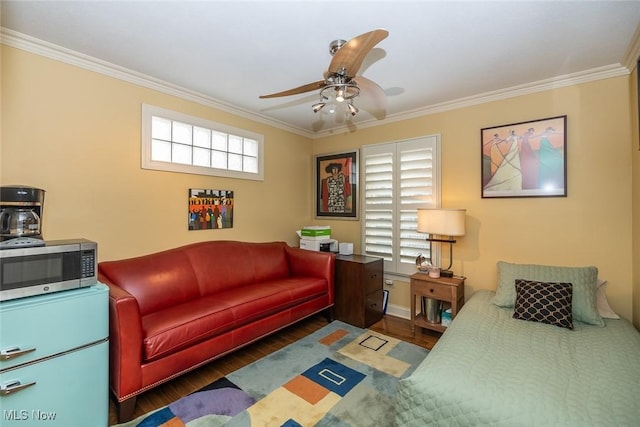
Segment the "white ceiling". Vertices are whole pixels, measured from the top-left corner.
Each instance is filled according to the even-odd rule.
[[[351,130],[366,126],[491,97],[579,80],[630,72],[639,53],[637,28],[640,21],[640,1],[284,1],[1,1],[2,43],[20,45],[19,41],[29,40],[29,46],[45,46],[39,52],[64,47],[99,65],[112,65],[174,92],[188,94],[191,98],[313,137],[344,128]],[[386,28],[390,34],[366,58],[360,73],[383,88],[389,102],[383,118],[368,113],[376,108],[364,94],[354,100],[361,113],[345,121],[344,115],[313,114],[310,106],[319,99],[315,92],[280,98],[261,100],[257,96],[285,90],[321,79],[332,58],[327,48],[332,39],[348,39],[377,28]]]

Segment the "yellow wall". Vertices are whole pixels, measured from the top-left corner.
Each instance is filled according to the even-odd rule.
[[[638,221],[632,229],[632,211],[640,212],[638,196],[632,197],[632,182],[639,189],[640,161],[637,149],[629,156],[632,143],[629,77],[618,77],[421,117],[312,141],[266,125],[13,48],[2,46],[0,183],[28,185],[47,189],[43,230],[47,239],[83,237],[98,241],[100,260],[134,256],[195,241],[218,239],[297,242],[294,230],[313,221],[312,155],[346,150],[370,144],[438,133],[442,134],[443,206],[467,208],[467,233],[454,247],[454,271],[467,276],[467,291],[495,288],[495,262],[501,259],[517,262],[599,266],[601,277],[609,281],[608,295],[614,309],[627,318],[632,318],[632,293],[635,288],[636,326],[640,315],[640,285],[632,261],[633,236],[638,236]],[[258,182],[143,170],[140,166],[140,103],[151,104],[265,134],[265,182]],[[564,114],[568,115],[568,198],[480,199],[480,128]],[[234,228],[228,230],[186,231],[187,189],[192,188],[222,189],[235,191]],[[337,240],[354,242],[356,252],[360,250],[360,221],[314,221],[330,225]],[[392,289],[390,304],[408,307],[408,286],[397,282]]]
[[[297,245],[295,230],[307,223],[311,215],[311,198],[308,191],[310,185],[311,147],[309,139],[102,75],[15,49],[2,46],[2,107],[0,183],[35,186],[46,190],[43,229],[45,239],[87,238],[99,242],[99,260],[115,259],[143,254],[196,241],[230,239],[255,241],[282,240]],[[245,129],[265,135],[265,181],[252,181],[144,170],[140,168],[141,103],[155,105]],[[235,199],[234,228],[225,230],[187,231],[187,197],[189,188],[233,190]]]
[[[632,212],[633,224],[632,222],[633,256],[633,322],[636,328],[640,330],[640,124],[638,104],[638,71],[637,67],[630,75],[630,102],[631,126],[633,138],[631,144],[631,157],[633,164],[633,192],[632,201],[633,203]]]
[[[459,109],[329,137],[314,141],[314,154],[358,148],[364,145],[439,133],[442,138],[442,206],[467,209],[467,232],[454,247],[454,272],[467,276],[466,287],[467,296],[477,289],[495,289],[497,261],[562,265],[596,265],[602,278],[608,280],[608,295],[612,307],[629,320],[632,314],[632,258],[631,161],[628,155],[631,137],[628,109],[628,77],[618,77]],[[484,199],[480,198],[480,128],[550,117],[567,114],[568,134],[568,198]],[[333,234],[338,240],[355,242],[356,251],[360,251],[360,222],[334,221],[320,221],[332,226]],[[408,283],[396,282],[390,289],[390,304],[407,307],[409,303]]]

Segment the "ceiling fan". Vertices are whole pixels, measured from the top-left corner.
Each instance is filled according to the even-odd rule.
[[[383,29],[377,29],[358,36],[348,41],[342,40],[335,40],[330,43],[329,48],[332,58],[328,69],[324,74],[324,79],[281,92],[259,96],[262,99],[288,96],[320,89],[320,101],[312,105],[312,109],[316,113],[324,108],[331,99],[338,103],[346,102],[348,112],[354,117],[359,111],[353,104],[353,99],[360,95],[361,90],[372,96],[377,104],[386,106],[386,96],[381,87],[374,82],[357,74],[365,57],[377,44],[388,36],[388,31]]]

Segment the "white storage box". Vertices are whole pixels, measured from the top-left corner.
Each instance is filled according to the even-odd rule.
[[[327,251],[333,251],[337,245],[336,241],[332,239],[324,239],[320,240],[316,239],[300,239],[300,248],[309,250],[320,251],[322,245],[329,245]],[[324,247],[327,248],[327,246]]]
[[[352,255],[353,253],[353,243],[344,242],[340,242],[342,243],[339,243],[339,254],[344,255]]]

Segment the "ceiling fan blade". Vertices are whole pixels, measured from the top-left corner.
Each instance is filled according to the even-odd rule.
[[[354,80],[360,89],[361,92],[360,97],[364,103],[360,105],[364,110],[369,111],[372,115],[378,119],[382,119],[386,117],[386,114],[388,102],[386,94],[380,86],[371,80],[361,76],[357,76]]]
[[[343,74],[349,77],[355,76],[358,72],[366,55],[370,52],[373,47],[388,36],[388,31],[383,29],[378,29],[365,33],[350,40],[341,47],[334,55],[329,67],[329,72],[334,73]]]
[[[288,96],[307,92],[320,89],[327,85],[324,80],[319,81],[300,86],[295,88],[280,92],[266,95],[259,96],[260,99],[279,97]]]

